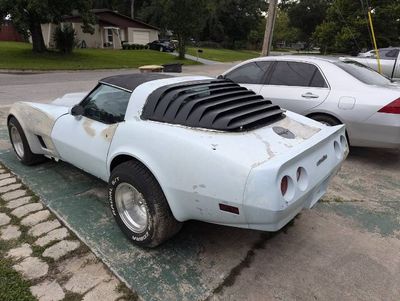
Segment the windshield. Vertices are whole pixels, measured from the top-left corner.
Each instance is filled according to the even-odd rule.
[[[355,61],[342,61],[333,63],[357,79],[366,84],[371,85],[386,85],[391,83],[391,81],[377,72],[366,66],[362,64]]]

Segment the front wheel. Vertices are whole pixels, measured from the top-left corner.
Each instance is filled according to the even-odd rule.
[[[135,161],[128,161],[117,166],[112,172],[109,182],[109,201],[113,216],[124,234],[138,245],[146,247],[156,247],[164,241],[171,237],[179,231],[182,224],[175,219],[160,186],[153,175],[149,172],[147,168]]]
[[[15,117],[11,117],[8,122],[8,128],[10,140],[13,147],[15,153],[19,161],[26,165],[31,165],[39,163],[45,161],[45,157],[42,155],[34,154],[31,150],[24,132],[19,122]]]

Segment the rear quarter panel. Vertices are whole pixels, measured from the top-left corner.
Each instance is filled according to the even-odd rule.
[[[194,219],[225,224],[245,224],[244,215],[237,215],[219,211],[218,203],[225,203],[238,207],[241,211],[244,190],[247,177],[250,170],[245,163],[246,159],[240,160],[233,160],[234,156],[226,156],[206,131],[197,130],[176,126],[162,124],[150,121],[138,121],[132,120],[121,124],[116,131],[109,151],[108,166],[110,166],[112,159],[121,154],[131,155],[144,164],[153,174],[159,183],[168,201],[175,218],[181,221]],[[231,151],[235,153],[234,147]]]

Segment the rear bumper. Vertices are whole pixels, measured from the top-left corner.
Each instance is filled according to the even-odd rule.
[[[254,168],[251,172],[247,182],[244,203],[244,209],[248,228],[267,231],[276,231],[280,229],[296,216],[303,209],[312,207],[325,193],[331,179],[337,173],[348,153],[348,146],[345,140],[345,130],[343,126],[325,128],[323,133],[319,133],[298,150],[293,150],[291,156],[275,158],[264,165]],[[288,176],[292,182],[288,189],[291,193],[282,196],[280,184],[283,176]],[[297,168],[304,168],[306,177],[297,179]],[[333,146],[339,144],[339,149]]]
[[[337,173],[340,169],[340,167],[336,167],[332,174],[319,182],[313,189],[284,209],[276,211],[257,207],[249,206],[245,208],[247,215],[251,217],[248,226],[251,229],[266,231],[278,231],[293,219],[304,209],[309,209],[315,205],[326,192],[330,181]]]
[[[400,148],[400,115],[396,114],[380,113],[375,113],[363,123],[357,124],[353,124],[349,128],[350,140],[351,146],[377,147],[378,148]]]

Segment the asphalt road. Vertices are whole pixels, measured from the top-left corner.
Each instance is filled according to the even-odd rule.
[[[213,258],[222,271],[223,266],[227,272],[217,275],[219,270],[211,271],[204,270],[205,274],[214,273],[218,283],[208,300],[399,300],[400,290],[400,151],[372,149],[353,148],[342,169],[331,184],[328,194],[311,210],[305,210],[285,229],[275,234],[263,234],[259,232],[207,226],[200,236],[203,245],[200,265]],[[132,71],[121,71],[72,72],[24,74],[0,74],[0,105],[6,106],[18,100],[29,100],[46,102],[65,93],[89,90],[99,78]],[[193,73],[217,75],[230,65],[212,65],[210,66],[195,66],[184,69],[185,73]],[[190,224],[185,231],[196,237],[197,225]],[[7,108],[0,110],[0,122],[4,124]],[[220,233],[221,237],[216,237],[216,233]],[[5,142],[1,147],[7,147]]]
[[[45,73],[41,72],[0,72],[0,106],[8,106],[17,101],[23,101],[48,102],[56,98],[68,93],[88,91],[93,88],[97,81],[105,77],[120,74],[137,73],[138,69],[129,69],[127,70],[112,70],[90,71],[54,72]],[[173,74],[179,76],[193,74],[215,76],[219,75],[234,64],[217,64],[206,66],[184,66],[182,74]]]

